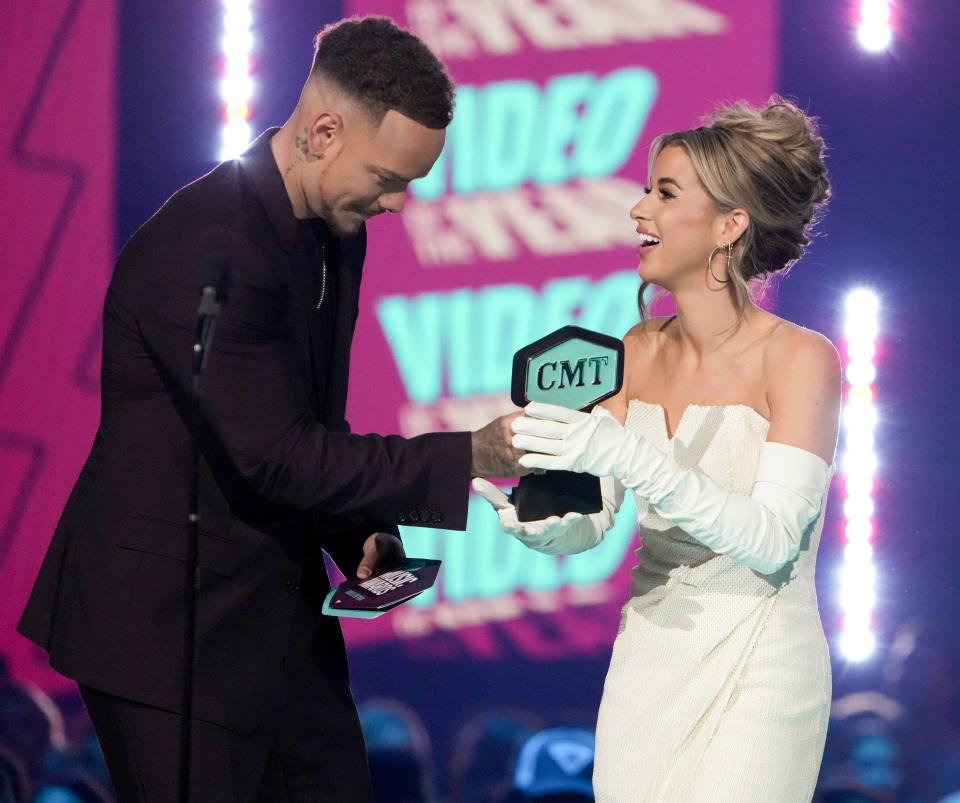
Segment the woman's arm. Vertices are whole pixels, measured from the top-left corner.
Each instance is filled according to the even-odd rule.
[[[771,422],[766,441],[788,444],[815,454],[832,465],[838,435],[841,395],[841,371],[839,355],[832,343],[820,334],[809,330],[784,326],[784,332],[772,340],[766,351],[764,362],[764,370],[767,377],[767,399],[771,413]]]
[[[839,397],[839,360],[830,343],[801,329],[793,333],[802,340],[778,355],[779,372],[770,391],[776,422],[769,432],[782,440],[769,439],[761,449],[752,495],[731,493],[698,469],[685,469],[642,437],[620,426],[607,411],[597,410],[592,416],[548,405],[528,405],[527,414],[514,422],[514,445],[534,453],[520,459],[527,467],[579,471],[614,477],[650,501],[657,511],[714,551],[725,554],[759,572],[772,574],[797,555],[805,531],[818,514],[828,485],[838,423]]]

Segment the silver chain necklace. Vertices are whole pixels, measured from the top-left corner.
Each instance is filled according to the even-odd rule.
[[[327,274],[327,266],[325,256],[325,244],[321,241],[321,265],[322,271],[320,296],[316,307],[319,311],[323,303],[325,297]]]

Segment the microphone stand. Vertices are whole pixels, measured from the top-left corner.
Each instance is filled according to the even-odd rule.
[[[202,387],[201,381],[220,308],[215,287],[208,286],[203,288],[192,350],[193,354],[191,421],[192,444],[189,504],[184,582],[184,633],[183,650],[180,751],[178,797],[179,803],[189,803],[192,743],[192,724],[196,621],[196,583],[199,534],[199,486]]]

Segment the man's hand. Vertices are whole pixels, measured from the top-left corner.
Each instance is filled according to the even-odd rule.
[[[356,573],[358,579],[364,580],[377,573],[388,570],[397,565],[406,557],[402,543],[398,537],[392,534],[384,533],[374,533],[365,540],[363,547],[363,556]]]
[[[482,428],[472,433],[472,461],[471,476],[476,477],[512,477],[530,473],[530,470],[521,466],[518,461],[525,452],[512,446],[513,433],[511,423],[523,413],[518,412],[498,417]]]

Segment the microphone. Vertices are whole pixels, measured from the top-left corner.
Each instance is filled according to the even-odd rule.
[[[197,560],[199,536],[199,516],[200,451],[203,426],[201,408],[202,396],[201,377],[210,352],[215,327],[223,304],[228,300],[232,283],[232,270],[229,259],[223,252],[215,251],[204,255],[199,272],[199,289],[201,296],[192,348],[193,353],[191,434],[190,495],[187,531],[187,549],[184,562],[184,617],[180,744],[178,788],[178,801],[189,800],[192,741],[192,723],[195,670]]]
[[[209,253],[202,260],[199,279],[201,299],[198,311],[197,326],[193,344],[194,364],[194,392],[199,392],[199,378],[206,364],[215,325],[221,310],[221,305],[228,300],[232,284],[232,270],[228,257],[223,253],[218,251]]]
[[[232,287],[232,270],[228,257],[222,252],[210,252],[204,257],[201,265],[199,287],[201,294],[201,300],[197,314],[202,318],[215,318],[219,315],[221,305],[227,301]]]

